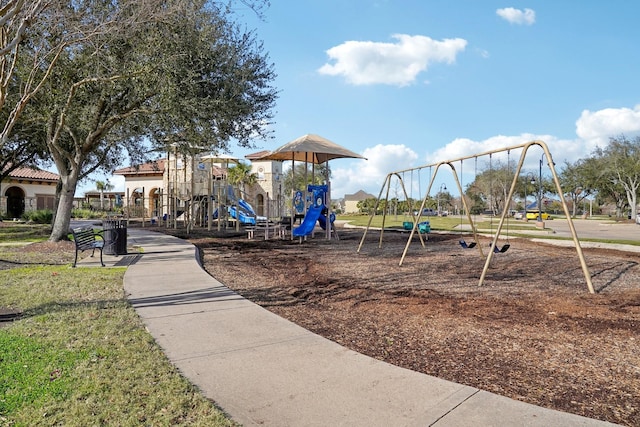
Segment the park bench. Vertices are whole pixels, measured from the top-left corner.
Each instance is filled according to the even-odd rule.
[[[91,256],[93,257],[96,249],[99,249],[100,253],[100,262],[103,267],[105,266],[103,259],[104,238],[100,233],[96,233],[91,225],[84,227],[78,228],[70,230],[72,231],[75,246],[75,255],[74,262],[72,267],[76,267],[78,257],[78,253],[87,250],[92,250]],[[97,236],[102,240],[96,240]]]

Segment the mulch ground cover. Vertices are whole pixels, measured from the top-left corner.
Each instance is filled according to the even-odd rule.
[[[486,259],[473,250],[460,248],[456,234],[430,234],[424,248],[415,236],[402,266],[398,265],[409,233],[386,232],[380,249],[378,232],[369,232],[359,252],[363,230],[340,230],[340,240],[327,240],[320,236],[304,241],[247,239],[246,235],[212,236],[200,230],[186,235],[180,230],[168,231],[186,237],[200,248],[203,267],[215,278],[257,304],[312,331],[356,351],[393,364],[530,403],[629,426],[640,426],[640,268],[637,254],[603,249],[583,249],[597,294],[590,294],[575,249],[533,242],[523,239],[511,239],[509,251],[494,255],[483,287],[477,286]]]

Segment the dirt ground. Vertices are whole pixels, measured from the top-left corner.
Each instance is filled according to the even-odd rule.
[[[462,249],[458,243],[459,235],[431,234],[423,249],[416,235],[402,266],[398,266],[409,233],[385,231],[382,248],[378,248],[379,232],[369,232],[359,254],[357,250],[364,231],[343,229],[338,240],[328,241],[320,235],[306,241],[247,239],[245,235],[233,237],[208,237],[193,232],[188,239],[199,247],[204,268],[224,284],[267,309],[341,345],[386,362],[538,405],[630,426],[640,426],[640,268],[637,254],[599,249],[583,249],[597,294],[589,294],[575,249],[511,238],[509,251],[495,255],[482,288],[477,285],[485,260],[476,250]]]

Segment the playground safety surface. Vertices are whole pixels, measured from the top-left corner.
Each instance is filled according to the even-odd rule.
[[[363,230],[340,229],[340,240],[326,240],[321,233],[305,241],[247,239],[245,235],[211,237],[205,230],[170,230],[156,229],[187,239],[200,248],[201,263],[208,273],[246,298],[287,319],[355,351],[403,367],[526,402],[624,425],[640,425],[640,271],[637,254],[607,249],[583,248],[597,294],[589,294],[575,249],[511,238],[509,251],[494,256],[483,287],[477,285],[485,260],[476,251],[462,249],[458,244],[459,234],[431,234],[423,249],[416,235],[402,266],[398,266],[409,233],[385,232],[382,248],[378,248],[379,233],[370,231],[360,253],[357,249]]]

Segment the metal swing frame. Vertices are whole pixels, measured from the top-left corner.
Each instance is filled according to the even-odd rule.
[[[460,246],[464,249],[471,249],[477,246],[477,238],[475,241],[468,243],[462,237],[459,241]],[[463,177],[463,158],[460,161],[460,176]],[[467,210],[466,204],[466,200],[463,192],[461,190],[461,200],[465,200],[463,204]],[[475,161],[474,177],[478,176],[477,175],[477,158],[476,156]],[[470,223],[473,231],[475,229],[475,224],[471,221]],[[461,226],[462,224],[462,216],[460,216]],[[460,186],[462,189],[462,184]]]
[[[455,168],[452,163],[458,161],[479,157],[511,150],[523,149],[515,171],[512,183],[506,200],[512,200],[527,152],[533,146],[541,147],[547,159],[548,165],[552,175],[556,190],[559,195],[563,193],[551,154],[546,143],[540,140],[535,140],[524,144],[507,147],[437,163],[404,170],[405,171],[420,169],[427,167],[435,167],[426,194],[429,194],[440,166],[446,165],[451,168],[457,186],[461,194],[463,194],[459,179]],[[565,200],[561,196],[560,200],[564,211],[587,286],[589,293],[595,293],[590,274],[571,215]],[[510,207],[506,202],[496,231],[489,246],[494,249],[488,251],[478,285],[483,286],[490,264],[497,248],[497,243]],[[402,181],[400,174],[402,170],[389,173],[385,179],[377,200],[374,211],[371,216],[356,252],[360,252],[385,188],[387,186],[386,200],[388,200],[391,178],[394,174]],[[425,196],[404,250],[399,265],[402,265],[410,244],[415,233],[424,207],[427,201],[427,196]],[[464,197],[461,197],[469,224],[471,224],[475,241],[478,242],[477,233]],[[385,217],[383,217],[381,233],[378,247],[381,248],[383,240]],[[475,245],[481,255],[484,256],[481,245]],[[406,191],[402,182],[403,189],[406,198]],[[424,242],[421,236],[421,241],[424,248]]]
[[[507,227],[507,242],[500,247],[497,246],[496,239],[488,245],[492,248],[492,253],[505,253],[512,246],[508,243],[509,235],[509,222],[510,214],[506,215]],[[493,152],[489,154],[490,188],[490,193],[493,198],[493,179],[492,156]],[[505,200],[505,203],[504,211],[508,213],[509,211],[512,194],[506,199],[510,202],[508,204]],[[507,164],[508,172],[510,172],[510,149],[507,149]],[[493,217],[492,215],[490,223],[491,234],[493,234]],[[514,175],[516,183],[519,173]]]

